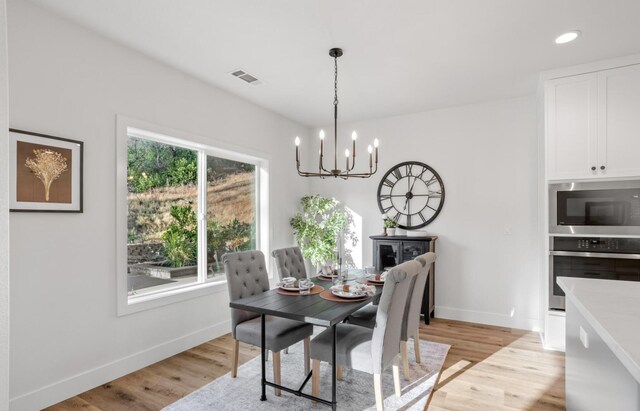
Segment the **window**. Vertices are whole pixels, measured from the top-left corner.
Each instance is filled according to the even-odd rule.
[[[266,216],[264,204],[266,191],[261,183],[266,177],[266,161],[248,154],[204,145],[158,132],[119,124],[128,122],[119,117],[118,149],[119,153],[118,210],[120,224],[126,226],[126,251],[119,259],[119,269],[127,273],[119,276],[119,300],[119,311],[126,313],[132,304],[170,297],[175,300],[175,295],[223,283],[225,279],[221,256],[226,252],[257,249],[267,241],[261,237],[261,224]],[[119,241],[125,237],[118,235]]]

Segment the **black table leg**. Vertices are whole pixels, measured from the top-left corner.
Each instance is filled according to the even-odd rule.
[[[262,371],[261,385],[262,391],[260,401],[266,401],[266,366],[265,362],[266,358],[266,346],[265,348],[266,343],[265,332],[265,314],[261,314],[261,373]]]
[[[336,348],[337,342],[337,326],[333,324],[332,329],[332,409],[333,411],[337,410],[337,376]]]

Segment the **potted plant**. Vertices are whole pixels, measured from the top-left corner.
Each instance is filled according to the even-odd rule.
[[[385,231],[388,236],[395,236],[397,224],[396,220],[390,218],[385,216],[384,219],[384,225]]]
[[[352,222],[352,216],[338,201],[317,195],[303,196],[300,201],[302,211],[294,216],[290,221],[296,240],[304,257],[317,267],[335,259],[338,243],[338,237],[343,236],[345,243],[350,240],[354,246],[357,241],[354,233],[349,230]],[[343,256],[344,262],[348,263],[349,256]],[[311,273],[312,269],[307,271]]]

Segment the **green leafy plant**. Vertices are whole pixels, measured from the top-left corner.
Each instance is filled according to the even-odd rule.
[[[214,219],[210,219],[207,224],[207,250],[209,258],[209,263],[216,262],[215,270],[219,270],[219,259],[225,252],[232,251],[242,251],[247,250],[253,247],[255,243],[255,231],[253,225],[239,221],[236,217],[232,221],[225,225],[220,223]]]
[[[188,205],[184,206],[176,205],[172,205],[170,213],[173,219],[167,229],[162,235],[165,253],[171,267],[181,267],[186,265],[193,264],[197,261],[197,219],[195,211]]]
[[[300,201],[302,212],[295,215],[290,221],[297,242],[304,256],[316,265],[334,259],[336,251],[338,235],[343,232],[346,241],[350,240],[355,244],[358,238],[349,230],[352,220],[351,214],[335,200],[316,195],[312,196],[303,196]]]
[[[397,221],[393,219],[386,217],[385,216],[383,224],[385,228],[396,228],[398,225]]]

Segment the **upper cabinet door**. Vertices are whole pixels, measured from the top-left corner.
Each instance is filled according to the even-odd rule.
[[[598,75],[594,73],[581,75],[551,80],[546,82],[545,89],[547,163],[547,177],[550,180],[592,178],[597,175],[597,90]]]
[[[640,177],[640,64],[603,71],[598,73],[598,169],[599,175],[606,177]]]

